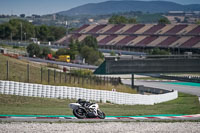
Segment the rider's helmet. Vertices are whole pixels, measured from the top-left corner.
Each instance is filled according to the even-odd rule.
[[[80,98],[79,98],[77,102],[78,102],[78,103],[82,101]]]

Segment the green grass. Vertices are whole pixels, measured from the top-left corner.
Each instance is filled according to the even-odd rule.
[[[48,83],[48,69],[49,69],[48,65],[33,63],[27,61],[21,60],[19,60],[5,56],[4,56],[0,54],[0,80],[6,80],[6,65],[7,59],[9,62],[9,78],[8,80],[12,81],[23,82],[27,82],[27,64],[31,65],[30,66],[30,76],[29,74],[30,79],[29,82],[32,83],[43,84],[47,85]],[[86,77],[82,78],[83,77],[78,78],[77,76],[69,76],[71,75],[67,74],[67,80],[65,83],[65,73],[61,73],[61,83],[60,80],[60,72],[56,72],[56,79],[54,83],[54,73],[53,69],[51,69],[50,74],[50,85],[61,86],[69,86],[86,88],[90,89],[107,90],[111,91],[112,89],[116,89],[116,91],[120,92],[133,93],[137,93],[136,90],[135,90],[128,86],[122,85],[117,85],[115,86],[109,83],[100,82],[96,83],[96,80],[92,77],[90,82],[90,78]],[[43,69],[43,78],[41,83],[41,81],[41,66]]]
[[[5,48],[9,51],[14,51],[18,52],[16,51],[21,52],[26,52],[26,48],[23,46],[14,46],[5,44],[1,44],[0,42],[0,47]]]
[[[100,108],[100,109],[104,111],[105,112],[107,116],[128,116],[149,115],[170,114],[200,114],[200,105],[198,99],[198,97],[191,95],[180,93],[179,94],[179,98],[175,100],[159,104],[153,105],[132,105],[134,106],[126,105],[119,105],[107,103],[106,104],[100,103],[99,102]],[[68,103],[75,102],[75,100],[63,99],[52,99],[44,98],[26,97],[18,96],[4,95],[0,95],[0,113],[1,115],[5,114],[10,115],[72,115],[72,110],[68,107]]]

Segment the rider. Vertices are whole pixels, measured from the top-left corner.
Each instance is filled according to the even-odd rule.
[[[82,99],[78,99],[78,101],[77,101],[80,105],[84,107],[88,107],[90,104],[91,103],[87,101]]]

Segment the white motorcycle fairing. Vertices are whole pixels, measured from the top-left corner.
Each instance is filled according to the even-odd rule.
[[[79,107],[80,107],[82,106],[78,103],[71,103],[70,102],[69,107],[73,109],[73,110]]]

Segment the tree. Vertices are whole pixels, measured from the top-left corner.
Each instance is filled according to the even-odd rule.
[[[68,53],[67,49],[63,48],[59,48],[61,49],[58,49],[58,51],[56,51],[56,55],[55,53],[56,57],[57,57],[61,55],[66,55]]]
[[[33,44],[29,44],[27,47],[27,52],[29,53],[29,57],[33,57],[34,56],[39,57],[40,55],[40,50],[41,50],[38,44],[37,44],[31,43]]]
[[[0,38],[3,39],[11,39],[11,36],[13,40],[27,40],[33,37],[36,38],[41,41],[53,41],[57,40],[61,38],[65,35],[66,31],[67,30],[63,27],[49,26],[43,25],[39,26],[35,26],[31,23],[25,20],[19,19],[12,19],[7,22],[0,25]]]
[[[77,40],[73,41],[75,40],[71,39],[70,42],[69,46],[70,50],[74,51],[78,51],[80,46],[80,42]]]
[[[50,47],[41,47],[41,57],[47,57],[47,55],[51,53],[51,51]]]
[[[94,50],[93,48],[86,45],[82,47],[80,53],[80,54],[84,59],[85,57],[85,61],[90,64],[95,65],[100,65],[98,64],[102,63],[103,54],[97,50]]]
[[[109,23],[112,24],[128,24],[126,23],[130,24],[134,24],[138,22],[137,21],[135,18],[125,18],[127,17],[117,15],[113,15],[109,20]]]
[[[165,17],[163,18],[161,18],[158,22],[158,24],[170,24],[170,21]]]
[[[82,41],[81,46],[85,46],[85,45],[89,47],[91,47],[95,50],[97,50],[98,46],[98,44],[96,38],[92,36],[88,36]]]
[[[27,40],[32,37],[34,36],[34,25],[31,23],[30,23],[27,21],[19,19],[13,19],[8,22],[12,27],[12,35],[14,40],[21,40],[21,35],[22,35],[22,39],[25,40],[25,39]],[[22,34],[21,33],[22,31]]]
[[[137,22],[138,21],[134,18],[129,18],[128,21],[129,24],[136,24]]]
[[[86,45],[82,47],[80,53],[83,59],[84,57],[85,59],[85,61],[90,64],[93,64],[95,62],[90,61],[89,58],[91,59],[90,54],[91,56],[90,52],[91,53],[94,51],[93,48],[90,47]]]
[[[150,51],[150,55],[170,55],[170,51],[168,50],[162,50],[158,48],[155,48]]]
[[[51,26],[47,27],[49,28],[49,36],[54,37],[54,40],[52,41],[57,40],[63,37],[66,33],[66,28],[62,27]]]
[[[80,43],[78,40],[73,41],[75,40],[71,39],[70,42],[69,46],[70,48],[70,56],[72,60],[74,60],[76,55],[80,54],[79,53]]]
[[[43,41],[47,40],[47,38],[49,34],[49,30],[47,26],[45,25],[43,25],[39,27],[39,35],[36,37]]]
[[[1,24],[0,27],[0,38],[5,39],[10,39],[10,37],[12,30],[12,26],[8,23],[4,23],[6,24]]]
[[[199,20],[195,22],[197,23],[196,24],[200,25],[200,20]]]
[[[110,56],[116,56],[116,53],[113,51],[111,51],[110,54]]]
[[[22,18],[25,18],[25,14],[20,14],[21,19]]]
[[[126,17],[117,15],[113,15],[109,20],[109,23],[112,24],[126,24],[127,22],[127,21]]]

